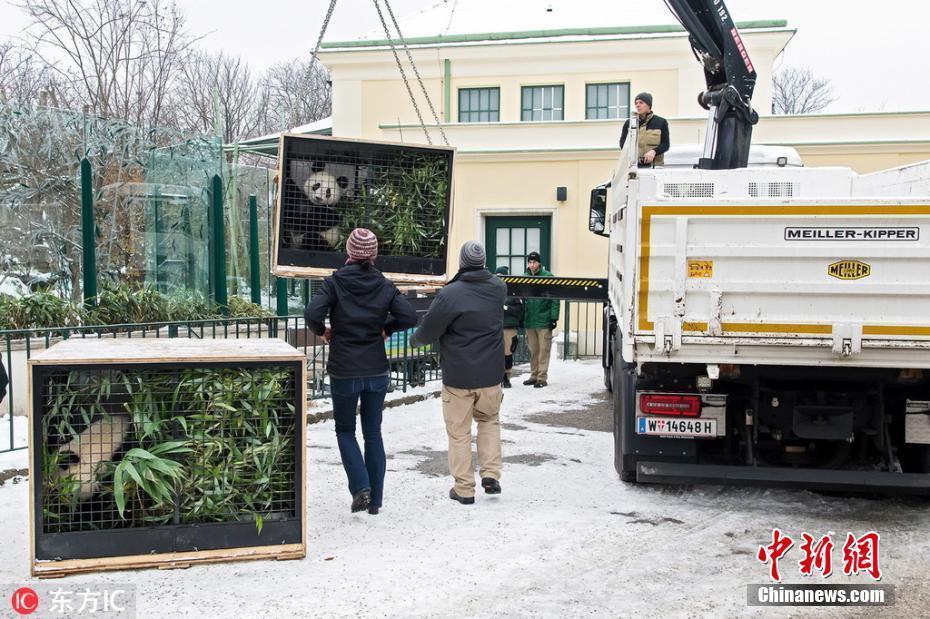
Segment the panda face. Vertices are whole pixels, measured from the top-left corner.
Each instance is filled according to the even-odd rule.
[[[303,186],[304,192],[312,204],[322,206],[332,206],[338,203],[342,197],[343,191],[348,185],[348,180],[344,175],[337,178],[325,171],[316,171],[311,173]]]

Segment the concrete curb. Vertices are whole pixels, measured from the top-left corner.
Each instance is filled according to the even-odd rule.
[[[424,394],[406,396],[388,401],[384,402],[384,409],[395,408],[439,397],[442,390],[437,390],[432,392]],[[333,419],[333,412],[331,408],[317,413],[307,413],[307,420],[308,425],[322,422]]]

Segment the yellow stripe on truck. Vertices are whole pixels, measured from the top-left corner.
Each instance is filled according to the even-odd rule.
[[[643,206],[640,233],[640,278],[638,294],[639,331],[654,331],[654,323],[648,319],[648,312],[651,224],[653,216],[671,215],[738,216],[779,215],[836,216],[863,215],[901,216],[906,215],[930,215],[930,205],[881,205],[879,212],[874,205],[760,206],[718,206]],[[803,325],[764,323],[721,323],[723,331],[737,333],[794,333],[832,335],[832,325]],[[863,335],[906,336],[930,336],[930,326],[867,325],[863,327]],[[704,332],[709,329],[708,323],[694,322],[685,322],[682,330]]]

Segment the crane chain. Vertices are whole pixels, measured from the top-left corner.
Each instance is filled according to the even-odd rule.
[[[384,0],[385,5],[402,44],[408,60],[411,66],[437,126],[438,127],[445,145],[449,147],[449,143],[440,119],[418,70],[406,41],[401,31],[397,20],[390,5],[389,0]]]
[[[320,31],[311,59],[311,65],[315,62],[327,28],[332,17],[337,1],[338,0],[331,0]]]
[[[373,0],[374,5],[380,19],[389,45],[405,86],[418,118],[420,125],[424,132],[428,144],[433,145],[431,137],[425,123],[411,87],[391,36],[389,27],[385,19],[378,0]]]

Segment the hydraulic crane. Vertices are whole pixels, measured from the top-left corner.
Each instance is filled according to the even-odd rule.
[[[709,112],[703,157],[699,161],[698,168],[713,170],[743,168],[747,167],[753,126],[758,122],[758,115],[752,107],[751,100],[757,77],[753,66],[735,23],[732,19],[723,0],[665,0],[667,5],[688,33],[693,52],[704,68],[707,89],[698,95],[698,103]]]

